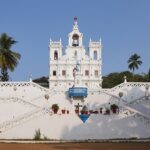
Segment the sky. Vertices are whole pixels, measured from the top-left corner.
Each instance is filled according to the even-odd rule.
[[[73,19],[76,15],[78,19],[79,30],[83,33],[84,41],[83,41],[85,48],[88,48],[88,43],[90,38],[93,40],[98,41],[101,37],[103,46],[102,53],[102,58],[103,62],[102,69],[102,75],[106,75],[112,72],[118,72],[128,70],[128,66],[127,61],[132,54],[136,53],[141,56],[143,62],[142,66],[135,73],[147,73],[150,67],[150,63],[149,59],[150,55],[150,0],[11,0],[0,0],[0,34],[5,33],[14,38],[18,42],[11,49],[20,53],[22,57],[17,67],[13,73],[10,72],[11,80],[16,81],[28,81],[31,75],[33,79],[43,76],[48,76],[49,72],[49,51],[48,47],[50,38],[53,40],[59,40],[61,37],[64,48],[66,47],[68,38],[68,33],[72,31]]]

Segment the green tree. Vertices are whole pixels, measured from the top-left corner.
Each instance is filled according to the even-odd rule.
[[[115,72],[111,73],[106,76],[103,76],[103,80],[102,87],[105,88],[111,88],[124,82],[124,76],[128,77],[127,78],[128,83],[129,82],[133,81],[133,73],[128,71],[125,71],[121,72]],[[148,78],[147,75],[148,77],[147,73],[145,77],[145,75],[135,74],[134,77],[134,81],[137,82],[147,82]]]
[[[126,76],[128,81],[130,82],[131,81],[132,73],[128,71],[124,71],[122,72],[115,72],[111,73],[106,76],[103,76],[103,80],[102,87],[105,88],[111,88],[122,83],[123,81],[124,83],[124,76]]]
[[[20,60],[21,56],[19,53],[15,52],[12,50],[11,49],[12,45],[16,43],[16,41],[11,37],[9,37],[6,33],[2,33],[4,34],[1,34],[0,39],[0,62],[1,76],[1,80],[4,81],[8,81],[9,79],[8,70],[13,71],[14,71],[14,70],[17,65],[19,60]]]
[[[141,59],[140,61],[141,57],[137,54],[136,53],[132,55],[131,56],[128,61],[128,67],[131,71],[132,69],[133,75],[136,68],[137,70],[142,63]]]

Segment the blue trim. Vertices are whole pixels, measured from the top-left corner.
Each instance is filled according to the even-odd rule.
[[[81,114],[77,116],[79,116],[79,117],[83,122],[84,124],[86,121],[90,116],[90,114]]]

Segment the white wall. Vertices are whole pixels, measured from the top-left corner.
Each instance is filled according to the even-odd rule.
[[[118,94],[120,91],[124,93],[123,99],[127,102],[131,102],[131,96],[134,103],[126,106],[131,108],[129,111],[125,106],[127,105],[122,102],[121,107],[124,107],[119,114],[115,115],[111,113],[110,115],[96,114],[91,114],[88,120],[84,124],[75,112],[75,100],[72,101],[67,95],[66,91],[50,91],[35,84],[31,82],[27,82],[25,83],[0,83],[1,88],[0,89],[0,119],[1,117],[0,126],[0,139],[33,139],[34,133],[35,135],[35,130],[40,129],[43,137],[45,136],[51,139],[99,139],[122,138],[130,138],[134,137],[141,138],[150,138],[150,118],[148,117],[150,114],[150,100],[142,98],[140,97],[145,94],[145,86],[150,84],[148,83],[128,83],[119,85],[111,89],[102,89],[98,91],[89,91],[87,97],[84,102],[78,101],[78,102],[88,106],[91,110],[99,110],[100,107],[106,104],[115,102],[119,100]],[[58,114],[53,114],[50,108],[54,103],[58,104],[60,108]],[[61,109],[69,110],[69,114],[62,114]],[[49,94],[49,99],[44,98],[46,94]],[[16,91],[12,90],[14,86],[18,87]],[[17,99],[13,98],[16,95]],[[34,113],[35,110],[38,113]],[[137,98],[141,98],[140,100]]]

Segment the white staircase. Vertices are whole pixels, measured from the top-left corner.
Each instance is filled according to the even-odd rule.
[[[34,118],[36,118],[42,115],[44,115],[48,113],[50,111],[46,111],[49,109],[47,108],[48,109],[44,108],[36,108],[36,109],[30,112],[26,113],[21,116],[15,118],[11,120],[4,122],[1,124],[0,125],[0,131],[1,133],[6,131],[10,129],[20,125]]]
[[[36,105],[21,98],[15,97],[8,97],[4,98],[0,97],[0,101],[4,102],[2,103],[9,102],[16,102],[20,103],[24,105],[28,105],[32,106],[36,108],[40,108],[40,107]]]
[[[148,96],[142,96],[139,98],[135,99],[127,104],[130,104],[128,105],[137,104],[143,101],[150,99],[150,95]]]
[[[34,98],[29,101],[29,100],[27,101],[21,98],[15,97],[6,97],[4,98],[0,97],[0,101],[3,103],[14,102],[20,103],[24,105],[26,105],[33,108],[32,111],[26,113],[22,115],[12,119],[8,121],[6,121],[0,124],[0,133],[4,132],[15,127],[20,125],[32,119],[48,113],[49,113],[50,108],[46,106],[47,107],[42,107],[38,106],[35,102],[43,97],[44,97],[45,94],[43,94]],[[52,95],[55,95],[55,92],[52,92]]]

